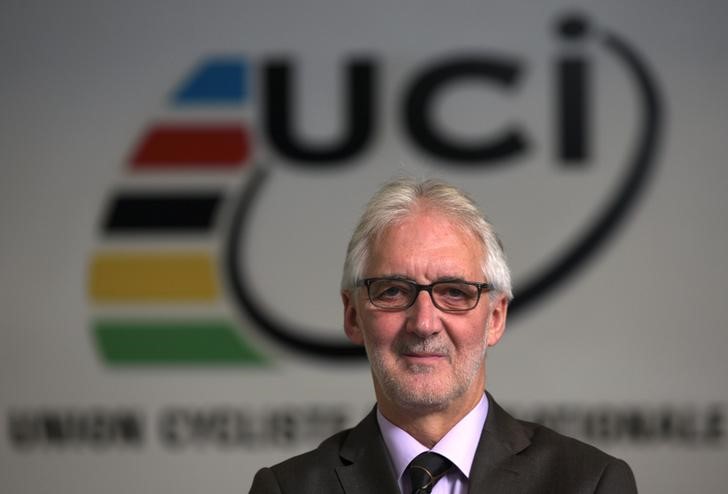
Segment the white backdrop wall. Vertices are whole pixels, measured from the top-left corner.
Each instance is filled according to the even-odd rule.
[[[465,188],[480,202],[503,236],[514,274],[516,299],[506,338],[489,353],[488,389],[518,416],[538,419],[628,460],[644,493],[724,492],[728,400],[725,284],[727,268],[725,132],[728,112],[723,93],[728,84],[724,31],[728,8],[716,1],[575,2],[317,2],[9,2],[0,7],[0,167],[0,310],[0,489],[4,492],[246,492],[255,470],[315,446],[327,434],[358,421],[374,402],[365,361],[345,354],[338,286],[346,242],[366,200],[381,182],[401,174],[445,178]],[[486,153],[511,134],[515,145],[495,157]]]

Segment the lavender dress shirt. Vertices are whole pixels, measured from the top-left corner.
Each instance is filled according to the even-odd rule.
[[[488,412],[488,401],[485,393],[478,404],[449,431],[431,450],[449,459],[456,466],[433,487],[432,494],[467,494],[471,467]],[[400,489],[403,494],[409,494],[411,490],[409,477],[405,475],[405,470],[411,461],[418,455],[429,450],[406,432],[389,421],[377,409],[377,420],[390,456]]]

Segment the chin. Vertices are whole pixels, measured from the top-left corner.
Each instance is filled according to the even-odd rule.
[[[450,400],[444,400],[438,397],[419,396],[417,397],[401,397],[397,403],[400,408],[404,410],[408,410],[414,412],[429,412],[445,410],[448,406]]]
[[[420,377],[414,376],[409,379],[401,380],[390,379],[382,383],[383,390],[388,399],[402,409],[414,411],[434,411],[444,409],[454,400],[462,394],[459,389],[441,382],[435,383],[423,383],[426,377]]]

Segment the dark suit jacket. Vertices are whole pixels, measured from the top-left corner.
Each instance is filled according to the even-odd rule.
[[[501,408],[489,395],[489,410],[470,474],[469,493],[508,494],[585,494],[589,493],[610,494],[632,494],[637,492],[633,474],[626,463],[583,443],[536,424],[516,420]],[[294,493],[299,494],[400,494],[387,451],[373,411],[354,428],[339,433],[327,439],[315,450],[290,459],[270,468],[262,468],[255,476],[250,494]]]

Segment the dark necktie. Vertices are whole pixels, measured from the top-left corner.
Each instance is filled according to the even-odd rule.
[[[446,474],[450,470],[453,465],[448,459],[436,453],[430,452],[424,452],[412,460],[407,469],[411,480],[412,490],[412,494],[429,494],[436,482]]]

